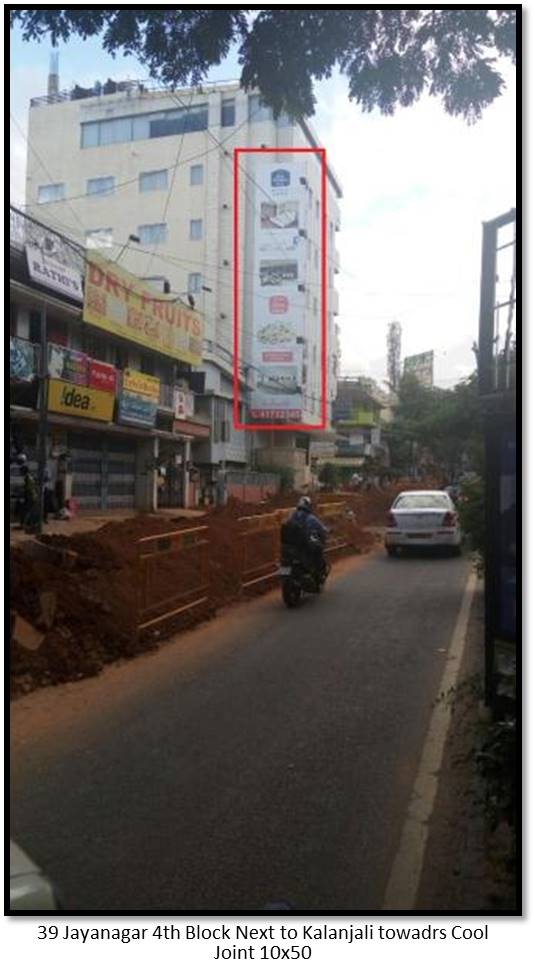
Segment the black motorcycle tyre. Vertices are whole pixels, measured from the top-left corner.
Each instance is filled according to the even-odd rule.
[[[282,581],[282,595],[285,605],[290,609],[297,607],[301,598],[301,588],[295,581],[289,578]]]

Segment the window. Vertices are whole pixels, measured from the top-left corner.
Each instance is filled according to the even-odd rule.
[[[88,179],[87,182],[87,195],[107,195],[114,192],[115,183],[115,179],[112,175],[108,177],[103,177]]]
[[[194,219],[190,221],[190,231],[189,236],[190,240],[201,240],[202,238],[203,223],[201,219]]]
[[[163,113],[163,117],[150,122],[150,138],[156,138],[165,136],[205,130],[208,126],[208,107],[205,103],[197,106],[182,108]]]
[[[59,184],[42,185],[38,187],[38,202],[40,203],[51,202],[64,199],[65,193],[65,183],[57,183]]]
[[[140,173],[139,178],[139,192],[147,192],[155,190],[166,190],[168,185],[168,171],[165,169],[163,170],[144,172]]]
[[[138,235],[142,244],[155,244],[165,242],[167,238],[167,225],[163,223],[137,226]]]
[[[202,164],[197,164],[190,167],[190,185],[202,185],[204,177],[204,169]]]
[[[208,106],[204,103],[195,106],[158,112],[147,113],[114,119],[105,119],[81,124],[81,148],[88,148],[110,144],[204,130],[208,128]]]
[[[193,272],[188,275],[188,293],[195,294],[199,293],[202,288],[202,274],[197,272]]]
[[[140,361],[140,370],[144,373],[150,375],[155,375],[155,359],[154,355],[150,354],[141,354]]]
[[[223,99],[221,107],[221,125],[222,127],[235,125],[235,99]]]
[[[214,443],[225,442],[230,439],[230,435],[229,414],[227,402],[222,399],[216,398],[214,401],[212,438]]]
[[[108,145],[121,142],[130,141],[132,138],[132,117],[125,117],[127,118],[110,119],[100,122],[100,134],[99,145]]]
[[[249,122],[254,122],[273,121],[273,113],[270,107],[261,102],[259,95],[249,95]]]
[[[99,145],[99,122],[83,123],[81,129],[81,148],[91,148]]]
[[[113,247],[113,228],[99,228],[101,229],[88,230],[86,233],[86,247],[98,249]]]

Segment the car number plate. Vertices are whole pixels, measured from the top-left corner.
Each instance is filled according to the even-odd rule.
[[[279,575],[284,576],[289,576],[291,573],[291,567],[285,566],[281,566],[279,569]]]
[[[432,534],[430,533],[423,533],[420,532],[416,533],[409,533],[407,534],[408,538],[415,539],[424,539],[431,538]]]

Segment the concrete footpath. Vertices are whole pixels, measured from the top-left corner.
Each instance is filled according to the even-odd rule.
[[[487,723],[482,704],[484,637],[484,603],[483,590],[481,584],[475,593],[468,624],[463,661],[457,682],[448,697],[452,718],[445,747],[434,808],[428,824],[429,834],[415,907],[417,911],[473,914],[491,912],[515,913],[514,881],[504,870],[496,856],[501,843],[500,838],[491,838],[485,819],[485,783],[476,766],[476,756],[481,747]]]

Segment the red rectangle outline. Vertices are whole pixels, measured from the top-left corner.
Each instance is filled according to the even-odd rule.
[[[235,430],[264,431],[307,431],[324,430],[327,425],[327,263],[326,259],[327,239],[327,169],[325,148],[315,147],[235,147],[233,159],[233,202],[234,206],[233,237],[233,421]],[[320,294],[321,362],[321,423],[316,425],[300,424],[249,424],[240,422],[239,417],[239,272],[238,246],[239,224],[238,192],[239,153],[315,153],[321,157],[321,186],[320,221],[321,225],[320,242],[321,259]]]

